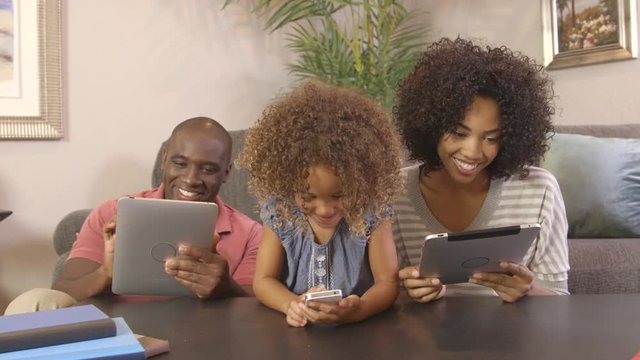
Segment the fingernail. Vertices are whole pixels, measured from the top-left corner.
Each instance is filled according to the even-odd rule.
[[[419,274],[417,270],[413,270],[415,271],[412,271],[412,277],[414,277],[414,278],[419,276]]]
[[[432,279],[432,285],[439,285],[440,282],[439,279]]]
[[[185,245],[180,245],[178,250],[180,254],[182,254],[186,253],[187,249]]]
[[[478,273],[474,273],[472,276],[472,278],[477,279],[481,279],[482,276]]]

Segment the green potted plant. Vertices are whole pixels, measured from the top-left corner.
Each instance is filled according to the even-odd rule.
[[[253,11],[266,19],[265,28],[272,31],[285,27],[287,44],[297,55],[295,62],[288,64],[289,70],[300,80],[314,78],[333,84],[357,87],[388,109],[392,108],[397,82],[408,74],[419,57],[426,42],[427,27],[414,21],[414,16],[405,8],[402,0],[256,0]],[[234,1],[226,0],[223,8]]]

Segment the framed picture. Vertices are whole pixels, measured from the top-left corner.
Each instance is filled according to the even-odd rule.
[[[0,139],[40,139],[45,140],[63,138],[61,72],[61,9],[60,0],[0,0]]]
[[[547,69],[556,69],[612,61],[637,58],[637,0],[542,0],[543,29],[544,33],[544,63]]]

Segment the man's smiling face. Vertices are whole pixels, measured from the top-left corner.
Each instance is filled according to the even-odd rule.
[[[230,143],[214,129],[195,126],[183,128],[176,132],[167,143],[163,151],[163,175],[164,195],[165,199],[207,202],[213,202],[218,193],[221,186],[225,181],[231,169],[230,158]]]

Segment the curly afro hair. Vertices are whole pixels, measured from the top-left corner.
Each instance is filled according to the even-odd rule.
[[[504,47],[494,48],[477,46],[470,41],[459,38],[452,40],[444,38],[429,46],[410,74],[400,84],[393,113],[411,158],[423,162],[424,171],[428,172],[443,168],[437,152],[437,146],[442,136],[455,130],[463,119],[467,108],[477,96],[489,97],[497,102],[500,113],[500,149],[497,156],[486,169],[492,178],[507,177],[515,173],[525,178],[528,174],[527,166],[538,165],[548,148],[547,141],[553,133],[551,117],[554,113],[552,83],[543,69],[528,57]]]
[[[306,195],[308,189],[307,179],[309,167],[317,165],[327,165],[333,168],[342,185],[344,217],[350,230],[356,233],[365,233],[364,215],[368,211],[372,211],[377,221],[383,218],[393,197],[399,193],[401,186],[400,168],[402,155],[401,142],[388,113],[370,99],[354,89],[335,87],[315,81],[307,81],[290,93],[264,110],[261,117],[248,132],[244,148],[239,157],[238,165],[247,168],[251,175],[249,185],[261,204],[273,195],[276,199],[276,211],[279,218],[302,226],[294,215],[296,194]]]

